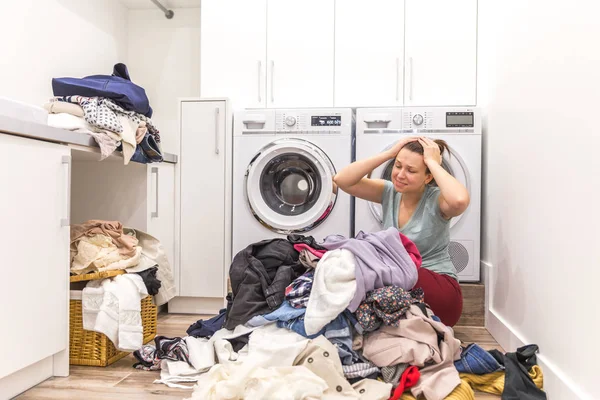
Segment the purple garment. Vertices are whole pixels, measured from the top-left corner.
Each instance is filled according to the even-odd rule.
[[[417,281],[418,277],[417,268],[402,243],[397,229],[392,227],[386,230],[372,233],[365,233],[361,231],[357,234],[355,239],[348,239],[340,235],[333,235],[327,236],[321,245],[328,250],[341,249],[346,249],[352,252],[356,259],[356,280],[357,286],[355,295],[348,307],[351,312],[355,312],[366,297],[367,292],[387,286],[396,286],[406,290],[411,290]]]

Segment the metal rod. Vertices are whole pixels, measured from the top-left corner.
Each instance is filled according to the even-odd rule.
[[[158,0],[151,0],[156,6],[164,12],[166,18],[168,19],[172,19],[174,15],[174,13],[173,11],[168,9],[161,4]]]

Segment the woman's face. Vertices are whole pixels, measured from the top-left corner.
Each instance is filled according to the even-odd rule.
[[[400,151],[396,157],[394,166],[391,173],[391,179],[396,191],[402,193],[408,193],[422,190],[424,186],[432,180],[432,175],[427,172],[427,168],[424,162],[423,156],[404,148]]]

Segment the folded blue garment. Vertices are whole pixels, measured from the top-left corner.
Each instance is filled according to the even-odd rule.
[[[459,373],[469,373],[481,375],[498,371],[504,369],[490,353],[482,348],[477,343],[473,343],[469,345],[462,351],[460,360],[456,360],[454,364]]]
[[[52,79],[52,85],[54,96],[65,96],[78,95],[88,97],[102,97],[110,99],[114,101],[126,110],[133,111],[151,118],[152,112],[145,90],[131,81],[127,68],[125,64],[119,63],[114,66],[113,75],[94,75],[81,78],[62,77]]]

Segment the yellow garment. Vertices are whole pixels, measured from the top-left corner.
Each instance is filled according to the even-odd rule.
[[[478,391],[494,394],[500,396],[504,390],[505,378],[505,372],[496,372],[494,373],[480,375],[460,373],[461,383],[446,398],[446,400],[475,400],[474,389]],[[536,386],[541,389],[543,388],[543,374],[541,368],[536,365],[529,372],[530,377],[532,378]],[[401,400],[417,400],[408,392],[401,397]]]

